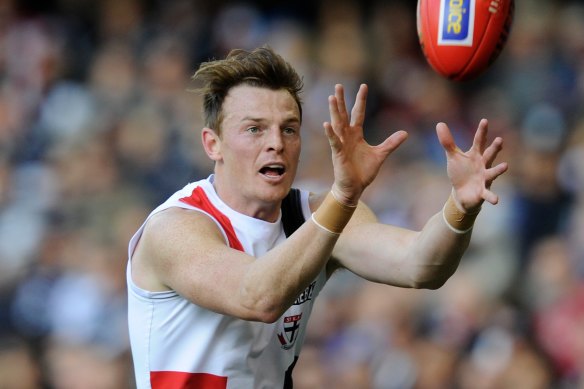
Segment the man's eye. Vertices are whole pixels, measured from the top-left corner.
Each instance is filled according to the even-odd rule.
[[[291,127],[288,127],[283,130],[283,131],[285,134],[289,134],[291,135],[296,133],[297,131],[296,129]]]
[[[254,126],[247,128],[248,133],[249,132],[252,133],[256,133],[260,132],[260,129],[258,127]]]

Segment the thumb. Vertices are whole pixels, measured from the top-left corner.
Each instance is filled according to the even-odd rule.
[[[378,147],[384,150],[388,154],[392,152],[396,149],[407,139],[408,135],[406,131],[401,130],[395,132],[381,143]]]
[[[447,125],[443,122],[439,122],[436,126],[436,130],[439,142],[442,146],[448,155],[449,155],[457,151],[458,149],[455,142],[451,132]]]

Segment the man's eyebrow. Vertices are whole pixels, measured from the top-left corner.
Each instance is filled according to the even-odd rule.
[[[289,117],[283,121],[283,123],[290,124],[290,123],[294,124],[298,123],[299,124],[301,122],[299,118],[295,117]]]
[[[249,121],[260,122],[265,120],[266,119],[251,117],[253,116],[246,116],[242,118],[242,121]]]
[[[251,116],[243,116],[242,121],[262,122],[264,122],[267,120],[264,118],[259,118]],[[299,118],[292,116],[289,117],[284,119],[283,123],[287,124],[294,123],[299,123],[301,122]]]

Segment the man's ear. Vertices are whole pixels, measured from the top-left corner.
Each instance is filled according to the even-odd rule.
[[[221,152],[221,140],[214,130],[206,127],[203,129],[201,134],[202,138],[202,143],[205,151],[209,158],[214,161],[218,161],[222,159]]]

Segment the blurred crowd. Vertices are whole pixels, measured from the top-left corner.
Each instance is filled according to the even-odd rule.
[[[510,162],[510,171],[493,185],[501,203],[483,206],[469,248],[457,273],[438,291],[400,289],[364,282],[346,271],[335,274],[317,301],[304,349],[294,373],[295,388],[374,388],[401,389],[584,388],[584,73],[584,5],[581,1],[516,0],[516,15],[508,44],[495,64],[476,80],[457,84],[436,75],[426,63],[417,42],[415,1],[298,0],[288,3],[164,0],[0,0],[0,388],[116,389],[134,387],[127,331],[125,276],[128,240],[152,208],[184,184],[206,177],[214,168],[200,147],[201,103],[189,79],[200,62],[224,56],[231,48],[251,48],[268,44],[290,61],[304,78],[303,154],[296,186],[316,191],[332,184],[329,147],[321,125],[328,117],[327,98],[336,83],[344,83],[350,102],[361,82],[370,85],[366,139],[375,144],[397,129],[407,130],[411,137],[388,160],[364,200],[388,223],[416,229],[441,208],[450,191],[443,152],[433,129],[439,120],[449,124],[461,148],[469,147],[480,118],[489,118],[491,137],[503,136],[505,149],[500,159]]]

